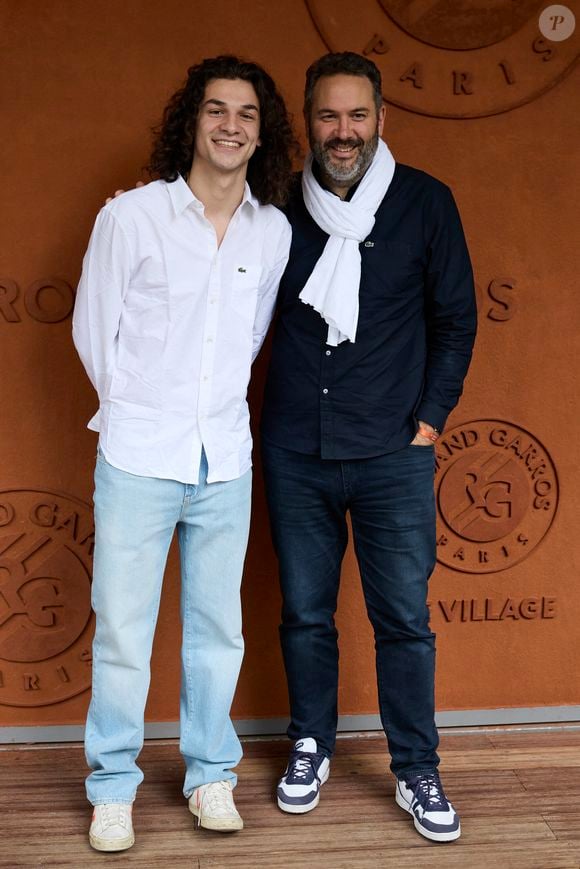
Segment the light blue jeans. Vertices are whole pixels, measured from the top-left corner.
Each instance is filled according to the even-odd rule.
[[[150,660],[168,548],[177,527],[181,561],[181,609],[182,631],[180,721],[180,749],[186,766],[184,792],[188,797],[196,787],[207,782],[230,779],[235,786],[237,776],[231,770],[240,762],[242,750],[229,715],[243,655],[241,624],[240,587],[250,520],[251,470],[237,480],[207,484],[207,462],[203,453],[198,486],[173,481],[132,475],[111,466],[99,453],[95,473],[95,542],[92,602],[97,619],[93,649],[93,685],[85,736],[86,759],[92,770],[86,782],[88,800],[93,804],[132,802],[144,775],[136,763],[144,739],[144,713],[150,679]]]

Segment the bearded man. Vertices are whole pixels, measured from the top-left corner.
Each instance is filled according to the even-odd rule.
[[[428,581],[435,565],[434,445],[460,395],[470,360],[477,323],[472,271],[458,212],[449,188],[423,172],[396,162],[381,137],[385,118],[379,69],[367,58],[348,52],[323,56],[307,70],[304,111],[311,152],[285,211],[293,230],[290,259],[279,289],[277,322],[262,421],[263,464],[275,548],[278,556],[283,597],[281,641],[289,688],[291,719],[288,734],[295,744],[277,791],[279,808],[288,813],[307,813],[318,804],[321,785],[327,780],[336,737],[338,668],[337,633],[334,620],[342,561],[347,543],[347,512],[350,517],[368,615],[374,629],[380,715],[389,744],[398,804],[412,815],[418,832],[433,841],[450,841],[460,836],[460,822],[438,779],[438,738],[434,714],[435,648],[427,604]]]

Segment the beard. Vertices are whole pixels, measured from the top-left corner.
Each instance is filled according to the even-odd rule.
[[[346,183],[351,186],[359,181],[364,175],[371,163],[377,150],[379,137],[377,132],[372,138],[366,141],[359,138],[354,138],[345,140],[335,139],[328,140],[323,143],[311,142],[311,148],[314,158],[327,178],[338,184]],[[328,152],[330,148],[342,147],[340,146],[359,147],[358,154],[354,162],[347,167],[333,161]]]

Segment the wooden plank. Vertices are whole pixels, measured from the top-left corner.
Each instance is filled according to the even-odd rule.
[[[569,811],[563,810],[559,812],[551,812],[544,815],[544,819],[558,840],[566,841],[575,841],[580,842],[580,810],[571,806]]]
[[[447,771],[469,768],[474,770],[481,769],[493,770],[498,769],[524,769],[538,767],[548,767],[555,769],[562,767],[580,767],[580,752],[578,746],[566,746],[536,748],[531,746],[522,748],[496,749],[489,751],[471,751],[467,753],[455,751],[445,753],[442,758],[442,770]]]
[[[561,807],[563,798],[567,799],[573,798],[577,805],[580,800],[580,776],[576,767],[560,768],[555,772],[548,762],[541,767],[529,769],[520,769],[513,771],[529,794],[543,794],[549,798],[553,796],[557,798],[558,806]]]
[[[558,730],[545,728],[541,730],[537,728],[515,729],[508,729],[501,731],[491,731],[487,733],[487,737],[494,748],[519,748],[528,746],[553,748],[563,746],[574,746],[580,750],[580,725]]]

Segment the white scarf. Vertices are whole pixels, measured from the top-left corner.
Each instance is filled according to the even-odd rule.
[[[371,163],[350,201],[344,201],[321,186],[314,176],[312,169],[313,155],[308,153],[301,182],[305,205],[312,218],[330,237],[307,282],[299,295],[301,301],[313,307],[329,325],[327,345],[335,346],[346,340],[355,341],[359,310],[359,290],[361,270],[361,259],[358,245],[370,234],[375,222],[375,214],[387,191],[395,171],[395,161],[386,144],[379,139],[377,150]]]

